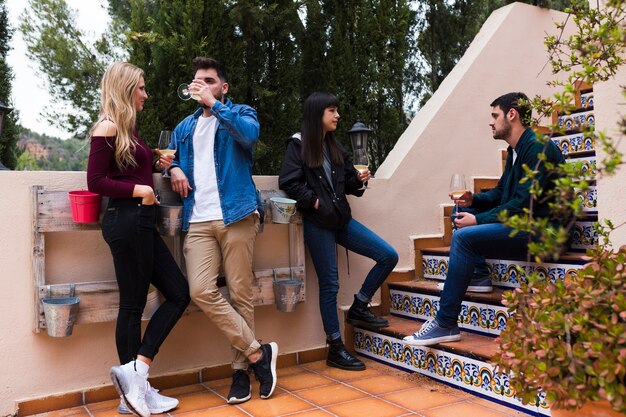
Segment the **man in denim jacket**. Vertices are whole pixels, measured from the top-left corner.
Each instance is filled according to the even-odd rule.
[[[189,88],[193,98],[197,97],[201,108],[183,120],[175,129],[175,159],[170,168],[172,189],[183,197],[183,230],[189,231],[183,243],[191,298],[226,336],[231,344],[234,355],[233,365],[233,382],[227,399],[229,404],[240,403],[251,399],[251,387],[247,370],[250,363],[260,383],[260,398],[270,398],[276,385],[276,363],[278,348],[276,342],[260,345],[254,333],[253,279],[252,262],[254,241],[258,231],[262,205],[252,177],[253,152],[260,130],[256,112],[251,106],[234,104],[224,98],[229,88],[225,68],[212,58],[196,57],[192,64],[194,79]],[[218,292],[217,279],[223,267],[230,296],[230,303]]]

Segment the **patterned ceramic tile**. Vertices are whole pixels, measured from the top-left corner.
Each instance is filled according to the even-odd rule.
[[[579,129],[584,126],[595,126],[595,118],[593,110],[589,111],[569,114],[570,115],[562,115],[558,117],[558,122],[560,127],[566,130],[570,130]]]
[[[391,303],[390,310],[395,314],[411,318],[415,318],[424,320],[428,320],[436,316],[439,306],[439,297],[432,295],[407,292],[391,289],[390,291]]]
[[[515,394],[509,384],[508,375],[496,373],[492,364],[432,348],[406,345],[402,340],[357,328],[355,332],[355,348],[357,352],[374,359],[411,372],[416,372],[433,378],[456,387],[508,405],[516,409],[539,416],[550,416],[549,410],[537,406],[537,404],[523,405],[515,398]],[[536,403],[542,404],[541,397]]]
[[[578,190],[576,193],[576,197],[579,198],[583,206],[583,212],[589,213],[593,213],[597,212],[597,189],[595,185],[591,185],[587,191]]]
[[[594,228],[594,222],[588,222],[578,221],[574,226],[570,234],[571,238],[571,248],[577,250],[585,250],[590,249],[597,246],[599,238],[597,231]]]
[[[596,155],[592,156],[567,159],[567,163],[580,163],[581,174],[583,174],[584,178],[589,181],[595,180],[597,172],[597,168]]]
[[[589,93],[585,93],[581,94],[581,108],[586,108],[593,107],[594,103],[594,93],[592,92],[587,92]]]
[[[552,137],[551,139],[561,150],[564,155],[566,155],[572,152],[591,151],[595,150],[595,144],[593,138],[583,135],[583,133],[570,134],[572,135],[558,136]]]
[[[506,323],[508,316],[508,312],[505,307],[467,301],[463,301],[462,307],[459,316],[459,326],[467,330],[486,335],[499,335],[506,327]],[[390,312],[395,315],[413,319],[428,320],[436,316],[439,306],[439,297],[431,295],[392,289],[390,289]]]
[[[423,257],[422,266],[424,277],[429,278],[444,280],[447,276],[448,264],[448,257],[436,255],[424,254]]]

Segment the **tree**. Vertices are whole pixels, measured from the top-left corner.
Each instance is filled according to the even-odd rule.
[[[418,51],[415,64],[418,69],[415,85],[423,85],[427,87],[422,95],[413,93],[420,98],[423,105],[437,89],[462,56],[486,20],[493,11],[516,0],[429,0],[417,2],[417,12],[420,17],[417,24],[418,31],[417,42]],[[571,2],[566,0],[522,0],[521,2],[563,11]]]
[[[66,129],[77,136],[84,137],[97,116],[99,108],[99,80],[107,64],[120,58],[115,37],[106,33],[98,40],[91,44],[85,41],[85,36],[77,27],[75,20],[75,11],[69,8],[65,0],[29,0],[27,10],[21,17],[21,23],[19,27],[27,46],[27,57],[38,63],[39,69],[47,78],[47,84],[54,101],[54,107],[45,109],[45,117],[50,124]]]
[[[0,0],[0,102],[10,106],[13,75],[11,70],[6,61],[6,57],[9,51],[9,46],[13,33],[8,21],[8,12],[6,6],[6,0]],[[0,162],[9,168],[14,169],[17,162],[16,160],[15,147],[18,138],[17,113],[14,111],[5,116],[4,121],[4,125],[0,139]]]

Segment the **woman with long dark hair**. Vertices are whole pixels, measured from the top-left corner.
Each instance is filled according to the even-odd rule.
[[[372,259],[377,262],[367,275],[348,312],[347,321],[352,324],[379,327],[389,326],[385,319],[374,315],[369,309],[368,304],[375,293],[396,265],[399,257],[392,247],[368,228],[352,218],[346,195],[363,196],[362,186],[371,178],[369,170],[360,173],[355,169],[347,152],[333,136],[339,119],[337,98],[329,93],[315,92],[305,100],[301,132],[288,139],[286,152],[279,178],[279,187],[296,200],[303,217],[304,238],[318,275],[320,310],[324,328],[330,348],[327,360],[327,365],[347,370],[365,370],[365,365],[347,351],[341,339],[337,309],[337,295],[339,288],[336,244],[354,252]]]
[[[139,136],[136,129],[136,114],[143,109],[147,96],[142,69],[125,62],[117,62],[109,67],[102,78],[100,115],[91,132],[91,143],[87,174],[89,191],[111,197],[103,219],[102,234],[111,249],[119,291],[119,309],[116,327],[116,344],[121,366],[112,367],[110,373],[112,381],[122,399],[118,411],[125,414],[131,413],[144,417],[169,411],[178,405],[178,400],[159,394],[147,381],[149,368],[161,345],[190,302],[189,289],[186,280],[156,229],[156,200],[151,173],[165,169],[171,165],[172,158],[161,155],[155,161],[152,151]],[[154,285],[166,299],[151,318],[142,339],[141,330],[141,318],[150,284]]]

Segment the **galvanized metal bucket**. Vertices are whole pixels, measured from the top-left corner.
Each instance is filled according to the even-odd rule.
[[[169,205],[163,203],[157,206],[157,227],[161,236],[175,236],[179,235],[182,229],[182,225],[183,205]]]
[[[57,297],[45,298],[42,300],[48,335],[54,337],[63,337],[70,336],[79,310],[79,306],[80,298],[72,296],[70,297]]]
[[[274,289],[275,303],[278,311],[285,312],[294,312],[300,297],[300,292],[302,285],[302,281],[297,279],[277,280],[276,278],[276,274],[274,271],[273,291]]]

